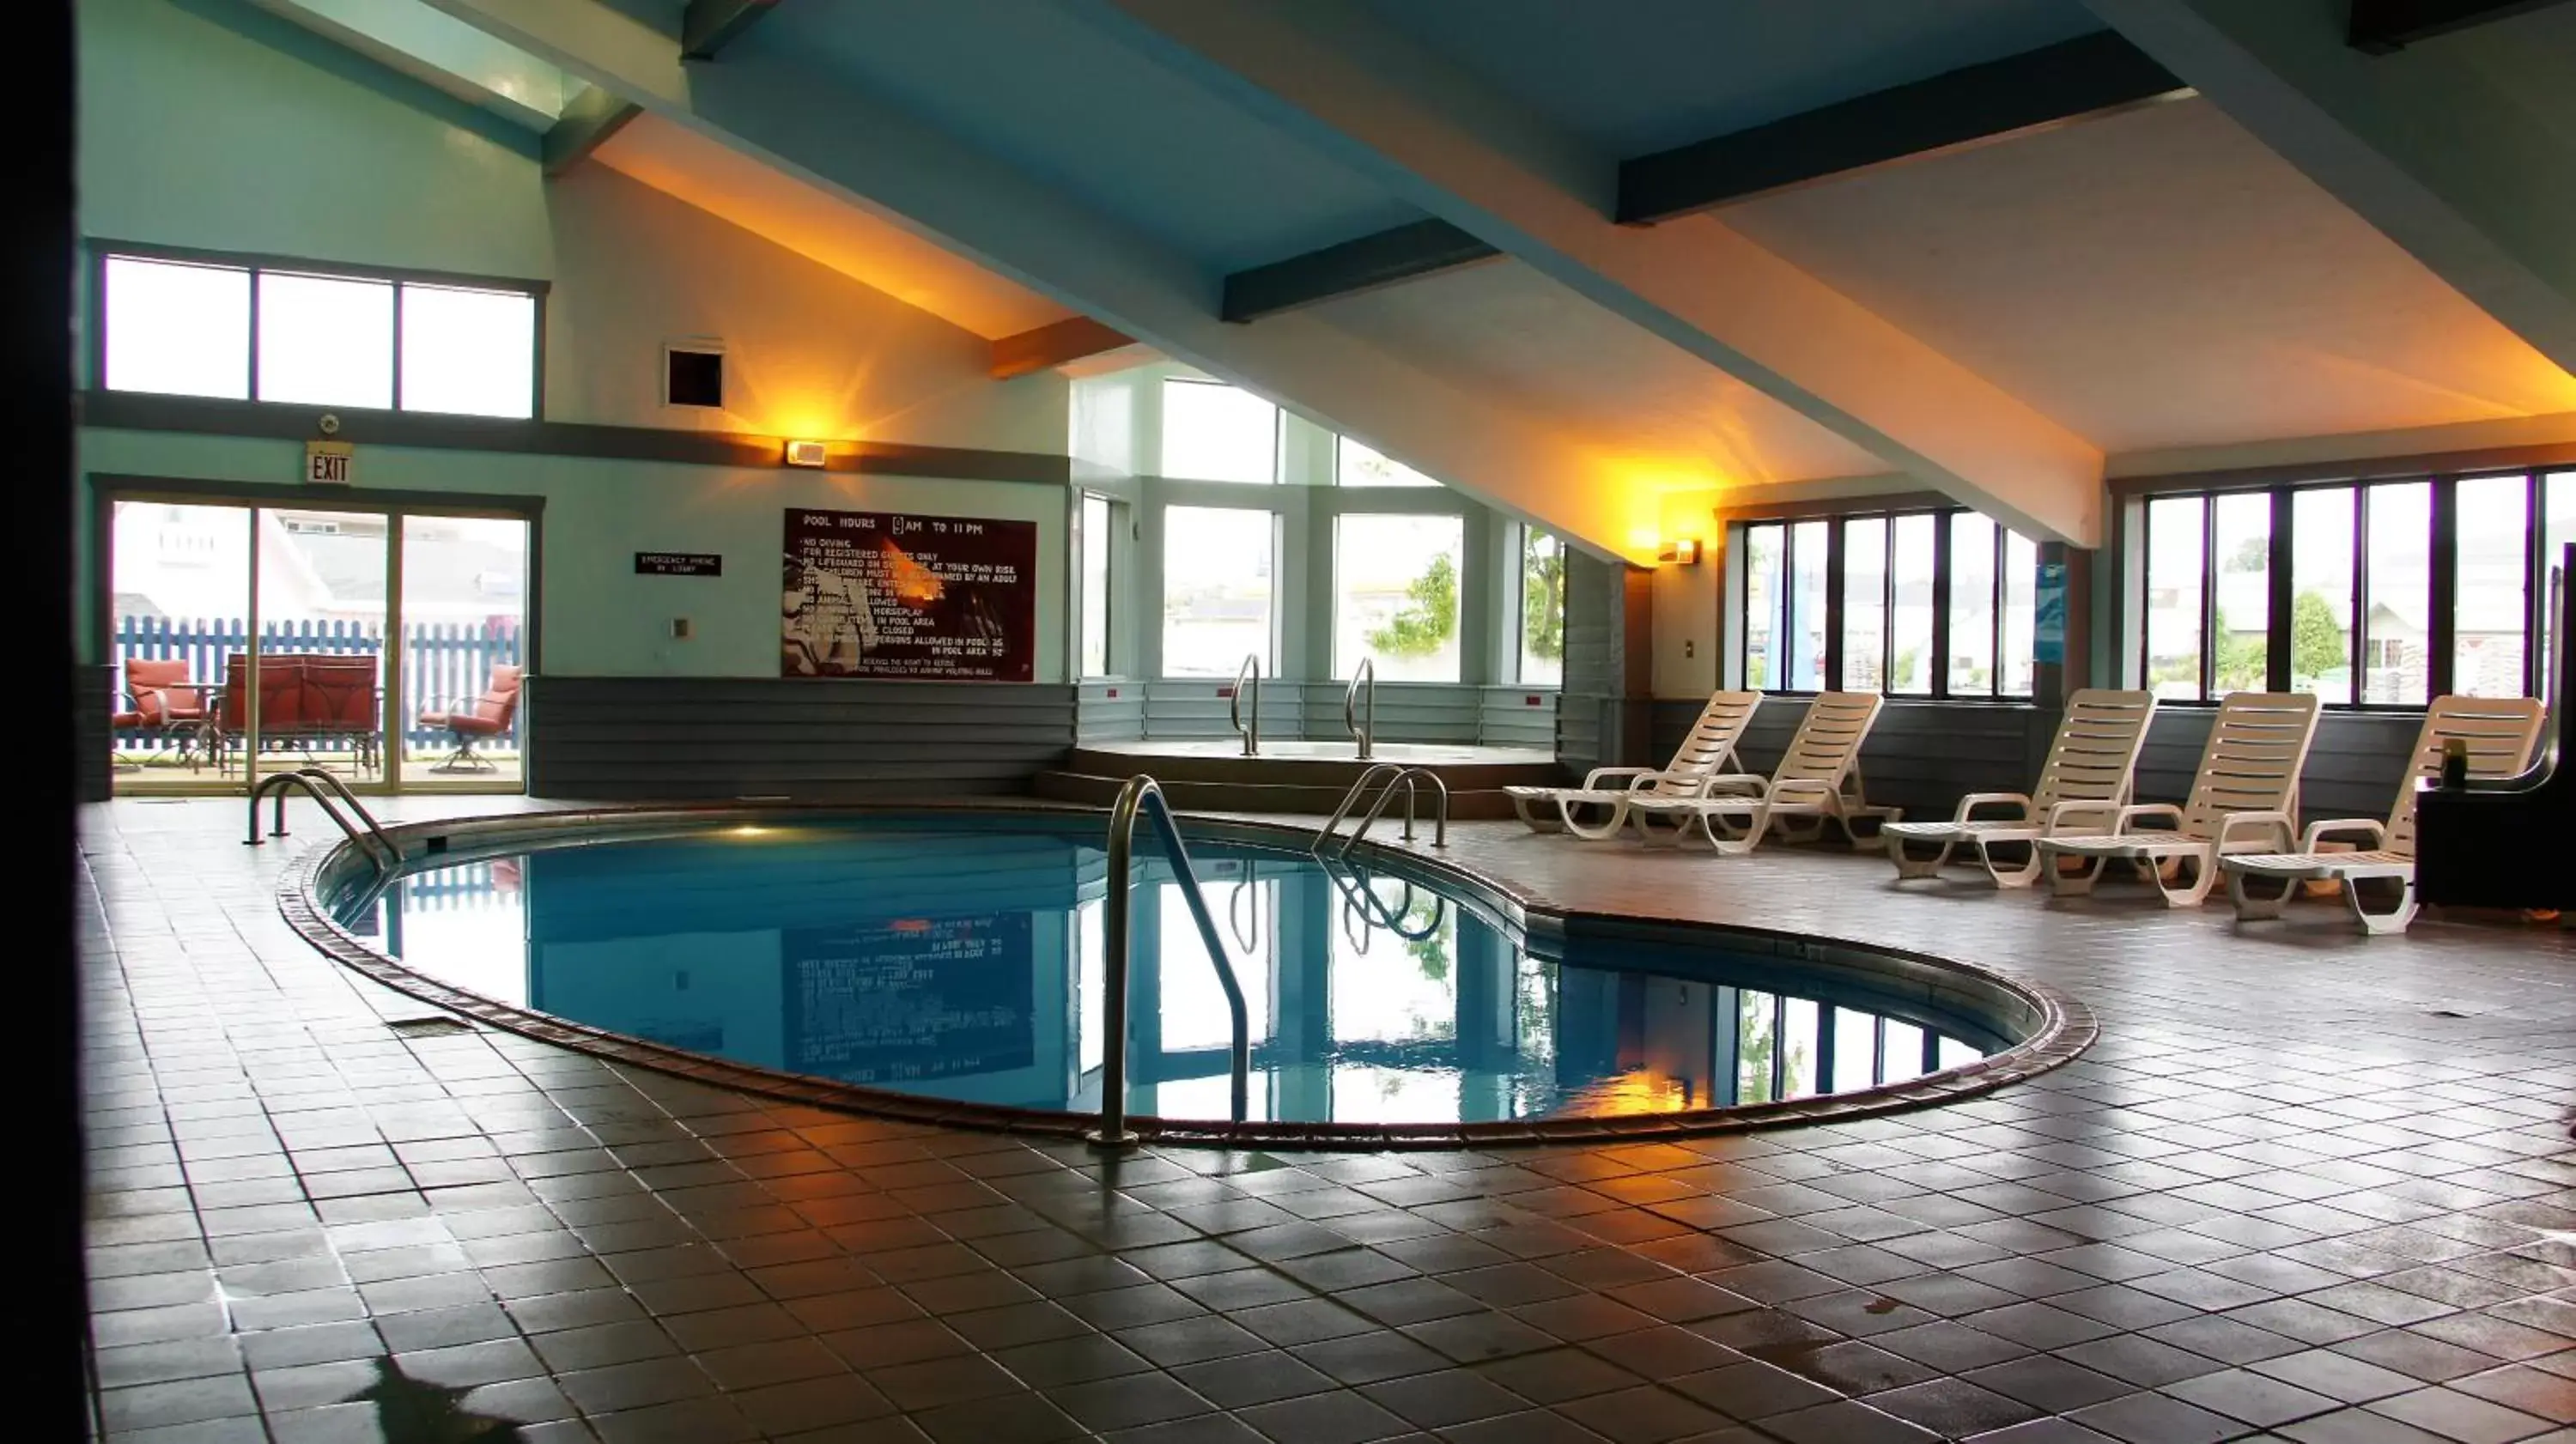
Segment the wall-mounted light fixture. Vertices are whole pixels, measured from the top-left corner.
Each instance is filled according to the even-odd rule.
[[[800,467],[821,468],[827,465],[827,447],[825,442],[817,440],[789,440],[785,443],[784,460],[786,465]]]
[[[1685,566],[1696,565],[1700,559],[1700,541],[1694,537],[1663,541],[1658,554],[1658,562]]]

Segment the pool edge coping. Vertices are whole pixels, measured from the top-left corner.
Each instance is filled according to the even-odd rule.
[[[1898,1083],[1845,1093],[1668,1113],[1441,1124],[1240,1123],[1130,1115],[1127,1121],[1142,1143],[1286,1149],[1428,1150],[1540,1144],[1654,1141],[1843,1122],[1964,1100],[2034,1078],[2072,1061],[2099,1039],[2100,1025],[2086,1004],[2053,986],[1958,959],[1851,937],[1607,912],[1575,911],[1542,904],[1504,881],[1422,851],[1362,843],[1363,855],[1402,862],[1504,902],[1527,930],[1592,921],[1764,939],[1771,944],[1826,943],[1960,977],[2019,998],[2041,1021],[2026,1039],[1994,1055]],[[380,952],[333,920],[315,895],[327,874],[362,851],[352,838],[299,854],[278,884],[277,903],[288,926],[324,956],[403,995],[496,1029],[620,1063],[772,1100],[924,1125],[1080,1142],[1098,1115],[939,1100],[738,1062],[604,1030],[443,984]],[[820,806],[723,804],[572,808],[389,824],[382,831],[406,864],[430,852],[403,846],[414,839],[567,831],[609,823],[708,824],[884,815],[1106,815],[1102,808],[995,801]],[[1319,831],[1283,822],[1203,812],[1180,814],[1185,831],[1305,849]]]

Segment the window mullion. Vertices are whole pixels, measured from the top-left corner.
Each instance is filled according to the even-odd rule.
[[[2371,486],[2356,485],[2354,491],[2352,544],[2353,548],[2351,592],[2348,615],[2352,618],[2348,642],[2348,684],[2345,706],[2358,706],[2363,695],[2368,629],[2365,600],[2370,595],[2366,576]]]
[[[1993,523],[1992,555],[1994,559],[1990,579],[1989,652],[1989,673],[1988,696],[1998,698],[2003,697],[2002,682],[2007,662],[2004,652],[2004,615],[2007,595],[2006,576],[2010,561],[2007,530],[2000,521]]]
[[[2270,492],[2270,535],[2267,586],[2268,600],[2266,688],[2282,694],[2292,690],[2295,629],[2295,546],[2292,492],[2283,487]]]
[[[2427,684],[2426,701],[2454,691],[2458,579],[2458,518],[2456,477],[2437,477],[2432,480],[2430,553],[2427,568],[2429,585],[2426,670]]]
[[[393,362],[392,369],[393,384],[392,391],[393,410],[400,411],[404,409],[405,366],[403,352],[405,302],[410,288],[406,282],[394,285],[392,331]]]
[[[1845,604],[1845,581],[1847,558],[1845,519],[1837,517],[1828,524],[1825,566],[1825,605],[1824,652],[1820,677],[1822,691],[1842,690],[1846,660],[1843,634],[1847,612]]]
[[[2200,557],[2199,680],[2198,695],[2202,701],[2214,700],[2216,650],[2217,578],[2215,546],[2216,493],[2204,493],[2200,505],[2201,537]]]
[[[2524,597],[2523,695],[2538,698],[2544,694],[2549,648],[2542,644],[2555,620],[2548,613],[2550,599],[2547,593],[2548,561],[2546,541],[2545,486],[2542,472],[2535,470],[2526,474],[2524,569]]]
[[[1953,512],[1934,515],[1932,584],[1931,651],[1928,695],[1940,700],[1948,697],[1948,684],[1951,617]]]

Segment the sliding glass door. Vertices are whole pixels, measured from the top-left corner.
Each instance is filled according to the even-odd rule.
[[[517,791],[521,787],[519,690],[526,660],[530,525],[526,518],[347,506],[357,497],[329,497],[329,504],[129,493],[108,502],[106,632],[112,677],[111,742],[117,792],[237,793],[275,772],[318,766],[360,792],[429,787]]]

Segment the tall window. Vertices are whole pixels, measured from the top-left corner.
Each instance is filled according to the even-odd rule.
[[[2209,700],[2235,689],[2312,691],[2332,706],[2421,707],[2435,694],[2522,695],[2541,677],[2541,586],[2552,527],[2569,527],[2559,508],[2576,509],[2575,487],[2525,472],[2361,483],[2296,484],[2251,491],[2156,496],[2143,503],[2145,576],[2129,588],[2128,604],[2142,609],[2141,673],[2160,697],[2185,701]],[[2274,572],[2286,556],[2288,576]]]
[[[1744,601],[1740,674],[1746,687],[1787,691],[1839,690],[1942,697],[2013,697],[2030,695],[2037,557],[2035,544],[1970,511],[1951,510],[1742,526]],[[1838,583],[1831,553],[1839,546]]]
[[[1554,686],[1562,683],[1564,643],[1565,552],[1561,539],[1532,527],[1522,528],[1518,681],[1526,685]]]
[[[1080,591],[1079,666],[1082,677],[1098,677],[1110,674],[1110,602],[1112,505],[1108,497],[1086,493],[1081,498],[1077,519]]]
[[[1464,522],[1458,515],[1342,515],[1336,521],[1335,586],[1335,676],[1352,676],[1363,658],[1374,659],[1374,674],[1381,680],[1455,682],[1460,675],[1459,610]]]
[[[1168,478],[1264,484],[1278,480],[1279,408],[1249,392],[1217,383],[1170,377],[1163,386],[1162,455],[1161,474]]]
[[[536,415],[537,297],[528,291],[110,254],[101,264],[101,384],[109,390],[512,418]]]
[[[1275,672],[1275,588],[1278,536],[1276,516],[1266,511],[1171,506],[1164,512],[1164,602],[1162,671],[1166,676],[1234,676],[1247,656],[1258,656],[1265,674]]]
[[[1335,484],[1347,487],[1439,487],[1441,483],[1412,468],[1385,456],[1347,436],[1339,436],[1337,440]]]

